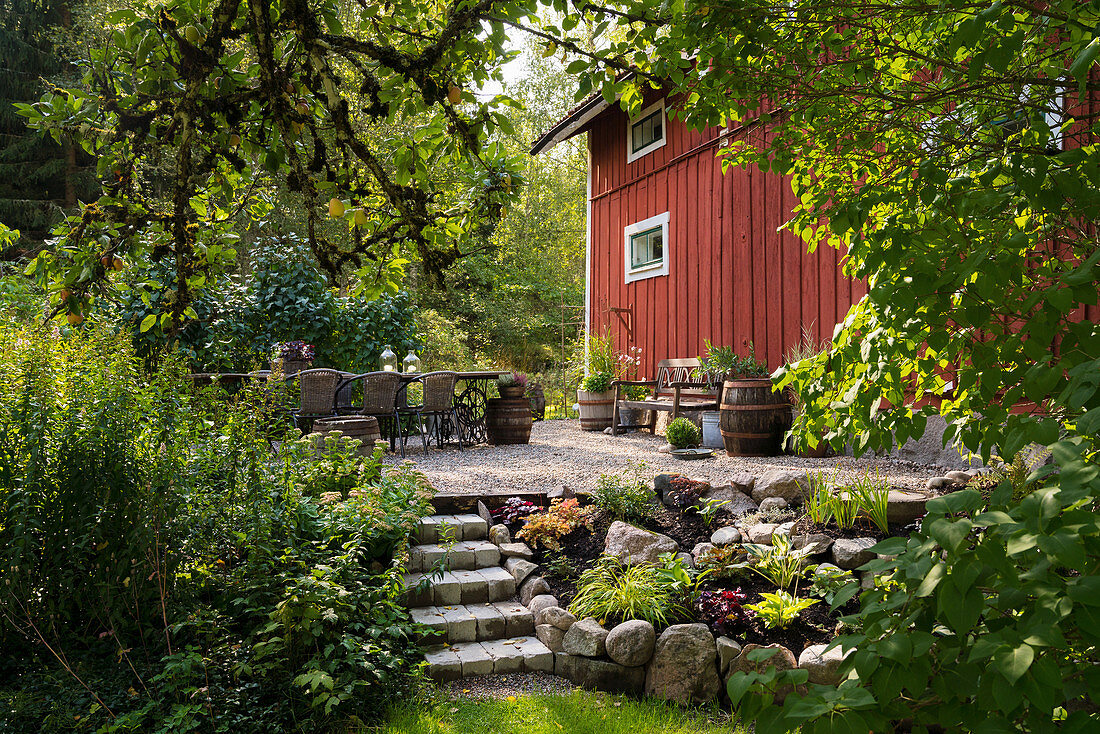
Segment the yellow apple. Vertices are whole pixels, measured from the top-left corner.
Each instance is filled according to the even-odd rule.
[[[198,45],[202,40],[202,35],[197,27],[189,25],[184,28],[183,31],[184,38],[193,45]]]
[[[342,201],[336,198],[332,198],[329,203],[329,215],[334,218],[338,218],[343,216],[345,211],[345,206]]]
[[[67,316],[67,320],[70,325],[77,325],[82,322],[84,317],[80,313],[70,312]]]
[[[112,262],[112,266],[115,271],[121,271],[124,267],[124,262],[121,257],[115,256]]]
[[[461,100],[462,92],[461,88],[455,85],[451,85],[448,91],[448,95],[447,95],[449,102],[453,105],[457,105]]]
[[[362,227],[367,225],[369,221],[369,217],[365,209],[360,208],[355,211],[354,219],[355,225]]]

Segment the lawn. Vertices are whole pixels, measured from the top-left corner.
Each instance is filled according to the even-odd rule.
[[[438,702],[431,706],[401,708],[391,714],[386,724],[376,731],[388,734],[513,734],[519,730],[528,734],[638,734],[642,732],[662,732],[668,734],[744,734],[747,730],[739,726],[733,729],[729,715],[715,707],[700,709],[686,709],[657,700],[637,700],[622,696],[577,690],[567,695],[533,695],[483,701],[468,699]]]

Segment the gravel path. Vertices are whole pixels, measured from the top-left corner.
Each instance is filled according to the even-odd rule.
[[[544,673],[511,674],[471,677],[443,684],[439,688],[448,698],[495,699],[533,694],[562,695],[574,690],[576,686],[566,679]]]
[[[431,448],[425,456],[412,440],[408,446],[408,457],[429,479],[438,492],[472,494],[547,490],[564,486],[576,491],[594,489],[598,474],[621,471],[640,461],[645,462],[645,474],[674,471],[715,484],[727,483],[729,475],[744,471],[758,476],[768,469],[794,468],[832,473],[838,466],[843,474],[878,471],[889,476],[894,485],[911,488],[923,488],[928,478],[941,475],[945,469],[898,459],[837,457],[826,459],[807,459],[791,456],[759,458],[729,457],[720,449],[712,459],[682,460],[656,450],[666,442],[663,438],[642,431],[616,436],[580,430],[578,420],[554,420],[534,423],[529,445],[495,447],[482,444],[459,451],[457,447]],[[386,461],[397,464],[402,461],[399,455],[389,455]]]

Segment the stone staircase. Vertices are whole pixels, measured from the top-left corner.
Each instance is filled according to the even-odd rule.
[[[554,654],[534,636],[534,615],[515,598],[517,587],[515,575],[501,565],[501,548],[487,540],[488,522],[476,514],[434,515],[422,519],[416,533],[417,544],[410,549],[410,567],[404,578],[407,589],[406,602],[413,620],[442,633],[426,654],[429,676],[439,682],[477,675],[522,672],[554,672]]]

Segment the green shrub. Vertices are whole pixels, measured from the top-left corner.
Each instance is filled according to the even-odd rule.
[[[581,382],[581,389],[588,392],[595,393],[602,393],[611,390],[611,384],[614,378],[612,374],[605,372],[594,372],[587,375]]]
[[[701,434],[699,428],[689,420],[683,417],[679,417],[670,423],[666,430],[666,438],[671,445],[678,449],[688,448],[699,444],[701,438]]]
[[[597,480],[596,487],[591,496],[592,503],[613,518],[620,520],[642,519],[651,516],[655,495],[644,477],[644,464],[635,464],[618,473],[602,473]]]
[[[747,604],[745,608],[756,612],[764,622],[766,628],[784,628],[797,619],[798,615],[804,610],[818,603],[819,599],[800,599],[784,591],[780,590],[775,593],[761,593],[762,601],[755,604]]]
[[[648,621],[658,627],[665,626],[670,615],[676,612],[672,588],[653,565],[643,564],[627,567],[613,556],[604,556],[591,568],[582,573],[577,584],[577,594],[568,610],[580,618],[593,617],[605,623],[609,620],[618,621],[636,619]]]

